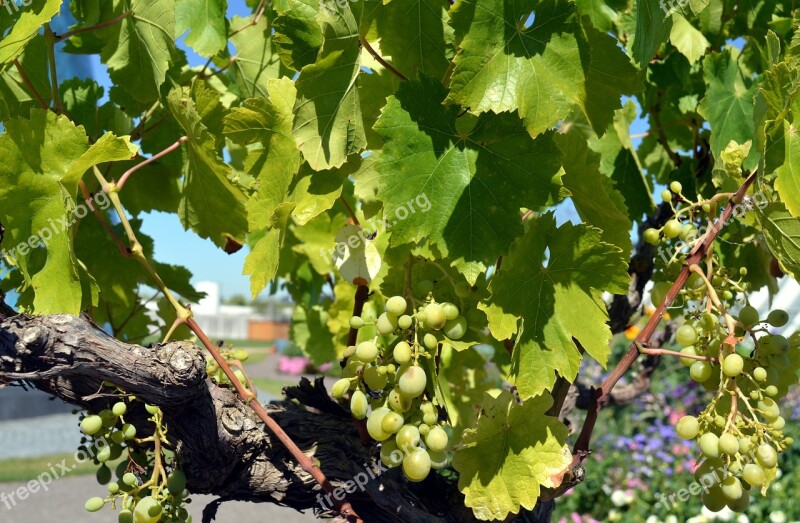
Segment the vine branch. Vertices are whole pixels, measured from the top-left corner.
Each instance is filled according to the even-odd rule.
[[[378,53],[372,47],[363,35],[360,35],[359,38],[361,45],[369,52],[371,56],[383,66],[391,72],[396,76],[402,80],[407,80],[407,77],[400,72],[390,64]]]

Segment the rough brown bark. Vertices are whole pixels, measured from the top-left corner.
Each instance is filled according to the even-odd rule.
[[[17,315],[4,318],[0,313],[0,379],[27,382],[70,403],[97,412],[117,401],[106,381],[148,403],[161,406],[169,431],[169,436],[187,476],[190,492],[217,495],[222,499],[274,503],[327,516],[334,514],[321,508],[319,487],[293,460],[283,446],[266,432],[263,425],[231,389],[216,384],[206,377],[204,356],[199,348],[189,342],[174,342],[150,348],[125,344],[104,333],[87,319],[63,315],[36,317]],[[354,478],[368,478],[363,488],[348,494],[348,498],[366,522],[474,522],[470,509],[465,508],[454,478],[433,474],[419,485],[406,481],[398,469],[381,470],[375,448],[364,448],[348,413],[330,398],[319,380],[313,384],[305,380],[297,387],[286,389],[287,400],[270,404],[268,410],[302,450],[317,459],[335,487],[355,489]],[[512,518],[519,522],[549,521],[552,504],[542,501],[534,511]],[[142,404],[128,415],[140,427],[147,427]],[[209,520],[215,510],[211,505]]]

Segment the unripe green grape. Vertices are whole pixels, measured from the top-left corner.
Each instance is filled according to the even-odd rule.
[[[394,412],[389,412],[385,414],[381,423],[381,427],[382,431],[389,434],[393,434],[397,433],[404,424],[404,418],[401,414]]]
[[[679,194],[682,192],[682,185],[680,182],[676,181],[672,181],[669,186],[671,191],[674,193]]]
[[[393,350],[393,357],[397,363],[402,364],[408,363],[411,359],[412,355],[411,347],[408,343],[404,341],[399,341],[395,346]]]
[[[397,316],[392,316],[387,313],[382,313],[377,320],[376,325],[377,330],[381,335],[386,336],[392,333],[397,327]]]
[[[365,394],[361,390],[357,390],[352,393],[350,404],[350,409],[353,417],[360,420],[366,417],[368,409],[368,401]]]
[[[702,454],[709,458],[719,458],[719,438],[713,433],[708,432],[702,435],[698,441]]]
[[[681,226],[680,238],[685,241],[692,241],[697,238],[697,229],[692,223],[688,223]]]
[[[746,490],[740,498],[736,500],[729,500],[727,503],[728,508],[732,511],[736,513],[741,513],[745,511],[749,505],[750,499],[749,491]]]
[[[672,200],[673,196],[672,192],[668,189],[664,189],[661,193],[662,200],[665,202],[669,202]]]
[[[709,332],[713,332],[717,328],[718,324],[718,319],[714,314],[709,312],[705,312],[701,317],[700,324],[704,331]]]
[[[720,428],[725,427],[726,419],[722,416],[718,414],[714,416],[714,425]]]
[[[709,489],[708,491],[703,493],[701,497],[703,504],[708,510],[715,513],[720,511],[726,507],[727,499],[722,492],[721,488],[718,485]]]
[[[702,383],[708,381],[712,374],[713,368],[708,362],[704,361],[695,361],[690,368],[690,375],[693,380],[699,383]]]
[[[433,303],[426,306],[425,311],[425,324],[434,330],[438,330],[442,328],[446,322],[446,317],[442,306],[438,304]]]
[[[774,448],[767,444],[762,444],[755,450],[756,458],[759,464],[763,467],[768,469],[776,466],[777,462],[777,453]]]
[[[145,408],[148,413],[152,415],[156,415],[159,411],[160,410],[158,406],[147,404],[145,404]]]
[[[96,479],[100,485],[106,485],[111,481],[112,475],[110,468],[105,465],[101,465],[98,469],[96,473]]]
[[[388,382],[388,375],[379,373],[379,368],[375,366],[371,366],[364,371],[363,378],[368,387],[372,390],[380,390],[384,389]]]
[[[403,471],[405,475],[410,481],[417,482],[424,480],[430,472],[431,468],[431,459],[427,452],[423,449],[417,448],[403,458]]]
[[[124,509],[119,512],[118,518],[118,523],[134,523],[133,513],[130,509]],[[128,498],[131,499],[133,498]]]
[[[721,482],[720,487],[723,494],[727,500],[737,500],[741,498],[744,493],[740,480],[733,475],[727,477]]]
[[[430,425],[423,422],[423,423],[419,425],[418,429],[420,432],[420,434],[423,438],[427,436],[431,429]]]
[[[738,439],[733,434],[729,433],[725,433],[720,436],[719,441],[719,450],[723,453],[733,456],[739,452],[739,446]]]
[[[782,327],[786,325],[789,320],[789,316],[787,312],[781,309],[777,309],[770,312],[767,318],[767,322],[771,325],[775,327]]]
[[[104,446],[98,450],[95,456],[98,462],[103,463],[108,462],[111,458],[111,446]]]
[[[426,333],[423,338],[423,343],[427,349],[433,350],[437,348],[438,344],[438,340],[434,335],[430,333]]]
[[[696,329],[692,325],[684,324],[677,331],[675,336],[678,343],[684,347],[693,345],[697,343],[698,339],[698,334]]]
[[[686,440],[690,440],[695,438],[699,431],[699,421],[693,416],[688,415],[682,417],[678,422],[676,426],[676,431],[679,437]]]
[[[170,493],[176,496],[180,495],[186,487],[186,477],[184,472],[180,469],[175,469],[168,475],[167,482],[167,487]]]
[[[681,349],[680,353],[694,356],[698,355],[695,346],[688,346]],[[690,359],[692,358],[680,358],[681,364],[686,367],[691,367],[695,362],[701,360]]]
[[[112,413],[116,416],[123,416],[127,411],[127,407],[125,403],[123,402],[118,402],[113,405],[112,409]]]
[[[447,448],[448,440],[448,436],[446,432],[442,427],[437,425],[431,428],[425,439],[426,444],[428,448],[435,452],[443,451]]]
[[[434,290],[434,285],[433,281],[429,280],[420,280],[415,283],[415,294],[422,297],[425,297]]]
[[[772,335],[767,337],[768,339],[769,352],[772,354],[782,354],[789,350],[790,344],[787,338],[781,335]]]
[[[388,404],[393,411],[402,413],[406,412],[410,409],[412,402],[411,398],[409,398],[400,393],[399,389],[397,388],[391,390],[388,396]]]
[[[402,329],[408,329],[412,326],[413,321],[412,317],[404,314],[398,319],[398,326]]]
[[[721,295],[724,300],[728,301],[732,300],[734,296],[732,292],[728,290],[724,290],[721,294]]]
[[[459,340],[466,334],[467,326],[467,320],[462,316],[458,316],[455,318],[447,321],[444,327],[444,332],[447,337],[453,340]]]
[[[121,429],[125,439],[128,440],[134,439],[136,437],[137,431],[135,426],[129,423],[125,423],[127,424],[123,424],[122,429]]]
[[[749,463],[744,466],[742,475],[743,479],[749,484],[754,487],[761,487],[766,479],[763,468],[759,465],[754,463]]]
[[[113,495],[117,494],[120,490],[120,485],[116,482],[110,482],[107,486],[109,493]]]
[[[371,341],[363,341],[356,346],[356,351],[354,357],[359,361],[367,363],[372,361],[376,359],[379,353],[379,351],[375,343]]]
[[[242,349],[239,349],[234,352],[233,357],[237,360],[241,362],[246,362],[249,358],[249,354],[246,350]]]
[[[392,412],[389,408],[381,407],[372,411],[367,420],[367,431],[372,438],[377,441],[385,441],[392,435],[382,430],[382,426],[383,418]]]
[[[443,469],[447,467],[449,461],[447,453],[443,451],[439,452],[431,451],[429,448],[428,452],[431,462],[431,468],[436,469]]]
[[[739,376],[742,372],[744,367],[744,362],[743,358],[738,354],[734,353],[725,357],[722,364],[722,369],[724,374],[729,377],[735,377]]]
[[[381,462],[387,467],[392,468],[398,466],[402,463],[404,455],[398,448],[396,444],[393,440],[386,440],[381,444],[380,456]]]
[[[780,416],[774,420],[770,425],[775,429],[778,430],[782,430],[785,426],[786,423],[784,417]]]
[[[243,385],[247,385],[247,379],[243,372],[239,369],[238,368],[233,370],[234,375],[239,382]]]
[[[764,393],[768,396],[770,397],[774,397],[778,395],[778,391],[779,392],[777,387],[773,385],[769,385],[764,389]]]
[[[745,455],[749,454],[753,444],[750,439],[746,437],[743,437],[738,439],[739,445],[739,450],[741,454]]]
[[[757,324],[760,320],[758,311],[753,307],[748,305],[748,306],[743,307],[739,313],[738,318],[739,322],[746,326],[751,326]]]
[[[405,299],[401,296],[393,296],[387,300],[385,305],[385,309],[387,313],[396,317],[403,315],[405,312],[407,307],[407,303]]]
[[[350,318],[349,323],[350,327],[353,329],[359,329],[363,327],[365,322],[364,321],[361,317],[355,316]]]
[[[665,282],[657,282],[653,287],[651,291],[651,301],[655,307],[659,307],[664,301],[668,292],[669,292],[671,285]]]
[[[675,238],[680,234],[681,230],[681,225],[679,221],[675,219],[671,219],[665,224],[663,228],[663,232],[666,238],[671,239]]]
[[[401,376],[398,382],[398,386],[402,394],[410,398],[415,398],[423,393],[426,387],[427,377],[423,369],[416,366],[410,366]]]
[[[349,389],[351,384],[351,380],[347,378],[342,378],[335,383],[332,388],[331,396],[336,399],[342,398]]]
[[[770,421],[774,421],[776,419],[780,416],[780,411],[778,406],[776,402],[770,398],[764,398],[758,402],[757,407],[765,418]]]
[[[103,427],[103,421],[101,417],[96,415],[89,415],[82,420],[80,424],[80,428],[83,433],[87,435],[94,435],[98,433]]]
[[[660,241],[660,234],[659,230],[652,228],[647,228],[644,233],[643,238],[645,242],[651,245],[657,245]]]
[[[737,345],[735,350],[738,355],[745,359],[751,359],[753,355],[754,350],[752,348],[742,345]]]
[[[410,453],[415,448],[419,446],[420,442],[420,434],[418,429],[415,425],[406,424],[400,428],[395,437],[395,441],[399,449],[406,453]]]
[[[705,286],[705,280],[698,273],[692,272],[689,277],[687,281],[686,287],[689,289],[698,289]]]
[[[104,498],[97,497],[93,497],[86,501],[85,505],[85,509],[89,512],[97,512],[103,508],[105,504]]]
[[[125,485],[131,486],[135,486],[138,482],[137,478],[136,477],[133,473],[129,472],[123,475],[122,480]]]
[[[454,290],[456,294],[460,298],[464,298],[468,297],[472,290],[470,286],[466,281],[460,281],[455,285]]]
[[[134,510],[134,519],[135,523],[156,523],[160,520],[163,509],[160,503],[154,498],[150,496],[147,496],[138,501]]]
[[[434,405],[429,401],[423,401],[420,405],[419,409],[422,414],[426,414],[429,413],[434,414],[436,413],[436,409]]]
[[[453,320],[459,316],[459,310],[457,306],[451,303],[442,303],[442,309],[445,315],[446,320]]]
[[[753,371],[753,376],[756,381],[762,382],[766,381],[767,377],[767,370],[762,367],[756,367]]]
[[[425,413],[423,416],[423,423],[424,423],[428,425],[434,425],[438,422],[438,417],[436,413],[431,412],[429,413]]]

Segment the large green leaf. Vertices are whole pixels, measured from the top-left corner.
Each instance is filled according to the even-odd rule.
[[[322,30],[317,20],[320,2],[316,0],[288,0],[287,9],[281,12],[274,22],[275,34],[273,38],[282,62],[288,67],[298,71],[305,66],[315,62],[323,41],[323,35]]]
[[[73,229],[79,219],[90,213],[83,204],[76,214],[78,183],[86,170],[100,163],[132,159],[137,150],[127,139],[106,134],[91,146],[83,128],[76,126],[64,116],[57,116],[52,112],[34,109],[29,120],[11,120],[6,123],[6,133],[0,136],[0,199],[3,203],[0,213],[0,220],[5,227],[5,241],[6,251],[23,274],[26,288],[33,288],[33,311],[39,314],[62,313],[78,314],[84,301],[80,267],[73,250]]]
[[[645,66],[653,57],[669,36],[672,24],[672,18],[669,14],[668,5],[662,0],[636,0],[636,21],[635,32],[632,44],[632,52],[635,62],[641,66]]]
[[[320,305],[315,305],[309,308],[301,306],[296,307],[292,316],[291,333],[291,338],[294,343],[301,347],[304,353],[309,356],[311,362],[318,366],[336,359],[336,352],[331,333],[327,326],[328,318],[328,313],[325,308]]]
[[[188,30],[186,38],[186,43],[199,54],[206,57],[210,57],[215,55],[227,46],[227,34],[225,14],[227,6],[227,0],[176,0],[175,8],[176,14],[177,35],[181,35]]]
[[[349,155],[358,153],[367,146],[356,79],[359,73],[361,47],[359,39],[359,27],[348,5],[340,10],[323,10],[318,17],[322,24],[325,41],[316,62],[302,68],[297,83],[297,100],[295,110],[294,135],[306,161],[315,170],[328,169],[341,166]]]
[[[772,203],[758,208],[758,222],[761,226],[769,248],[778,260],[783,270],[796,279],[800,277],[800,219],[791,215],[781,203]]]
[[[4,70],[18,58],[23,52],[28,43],[36,37],[43,25],[47,23],[59,12],[61,0],[27,0],[25,4],[19,6],[15,0],[4,0],[0,5],[0,73]],[[10,26],[10,31],[6,32]]]
[[[175,35],[175,0],[130,0],[130,14],[122,22],[111,26],[107,44],[103,49],[101,58],[107,65],[111,79],[137,101],[144,103],[151,102],[159,97],[161,85],[165,82],[168,70],[176,60]],[[125,5],[121,2],[113,14],[120,15]]]
[[[581,361],[579,345],[604,366],[610,352],[609,343],[611,336],[606,309],[601,297],[602,292],[627,293],[629,280],[627,258],[619,248],[601,241],[599,230],[585,226],[575,226],[569,223],[557,228],[553,214],[547,214],[529,224],[526,234],[514,244],[491,284],[492,297],[482,308],[488,314],[490,331],[499,340],[512,338],[516,334],[511,377],[523,399],[540,394],[554,385],[557,374],[571,381],[576,377]]]
[[[441,256],[448,258],[473,283],[489,264],[493,264],[523,230],[520,218],[520,208],[536,209],[558,201],[567,194],[561,184],[560,156],[550,133],[532,140],[515,114],[461,115],[458,107],[441,105],[447,91],[437,82],[424,78],[419,81],[402,83],[396,97],[391,97],[375,129],[386,143],[375,168],[381,175],[378,181],[378,197],[383,202],[387,219],[392,222],[392,244],[398,245],[426,240]],[[429,202],[430,211],[422,211],[418,203]]]
[[[232,184],[228,178],[232,168],[224,162],[215,149],[215,141],[203,122],[189,88],[172,89],[167,99],[169,109],[188,137],[188,162],[182,197],[178,213],[185,228],[190,228],[202,237],[210,239],[223,249],[232,241],[243,244],[247,228],[247,217],[244,204],[245,197],[241,190]]]
[[[252,24],[252,18],[234,17],[230,23],[231,36],[230,41],[235,47],[235,56],[230,67],[242,98],[247,98],[261,96],[268,97],[268,83],[270,79],[278,79],[281,75],[281,64],[279,56],[275,51],[269,26],[266,17],[261,17],[257,24]]]
[[[798,131],[795,125],[784,120],[783,125],[785,156],[784,163],[776,169],[777,177],[775,181],[775,187],[787,209],[794,217],[800,217],[800,136],[798,136]]]
[[[502,391],[495,398],[486,393],[476,429],[466,429],[461,447],[454,456],[453,466],[459,473],[459,489],[465,494],[465,502],[479,520],[504,520],[511,514],[517,514],[521,508],[532,510],[543,487],[555,487],[561,483],[561,476],[573,459],[566,442],[569,430],[555,417],[550,417],[545,414],[552,404],[552,399],[547,395],[527,400],[520,406],[510,392]]]
[[[47,54],[47,42],[42,34],[36,36],[29,42],[24,51],[18,58],[23,70],[43,102],[48,105],[51,103],[52,91],[49,75],[49,66]],[[0,100],[4,101],[8,108],[9,113],[6,118],[15,117],[27,118],[31,109],[40,106],[32,91],[26,86],[19,72],[16,67],[11,67],[0,74]]]
[[[710,44],[703,34],[681,15],[676,13],[672,15],[673,24],[670,33],[670,41],[678,50],[682,54],[688,59],[690,64],[694,64],[704,55]]]

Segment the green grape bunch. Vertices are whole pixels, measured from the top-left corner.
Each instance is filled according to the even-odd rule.
[[[468,324],[457,306],[449,302],[437,303],[429,291],[427,300],[411,313],[406,299],[401,296],[392,296],[385,302],[385,310],[374,322],[355,315],[350,321],[350,327],[361,330],[366,324],[374,326],[376,335],[347,348],[344,353],[346,362],[342,370],[342,378],[333,385],[332,394],[333,398],[343,398],[350,391],[350,410],[354,418],[366,421],[367,431],[374,440],[381,443],[381,462],[388,467],[401,467],[407,480],[418,482],[424,480],[432,469],[446,468],[449,460],[447,414],[442,401],[436,397],[435,360],[441,345],[462,338],[467,332]]]

